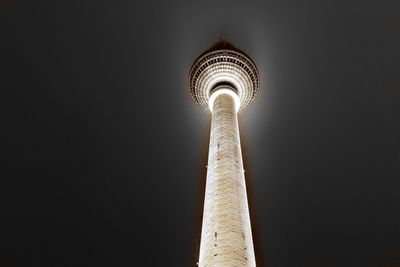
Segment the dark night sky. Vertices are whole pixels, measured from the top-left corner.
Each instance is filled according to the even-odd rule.
[[[3,143],[1,150],[4,158],[0,186],[0,266],[196,266],[203,189],[208,141],[209,117],[191,101],[188,86],[188,71],[194,59],[223,35],[255,60],[261,75],[260,95],[240,117],[241,129],[259,266],[286,267],[375,267],[400,266],[400,34],[400,1],[380,1],[167,1],[29,1],[5,0],[0,5],[0,77]]]

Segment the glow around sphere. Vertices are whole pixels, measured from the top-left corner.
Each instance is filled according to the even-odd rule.
[[[259,78],[258,71],[253,61],[245,54],[227,42],[220,42],[207,51],[196,60],[191,69],[190,74],[190,89],[193,100],[201,106],[206,112],[211,112],[209,104],[211,95],[210,93],[216,85],[223,83],[231,84],[236,89],[240,104],[237,110],[240,111],[244,109],[250,104],[257,94],[259,90]]]

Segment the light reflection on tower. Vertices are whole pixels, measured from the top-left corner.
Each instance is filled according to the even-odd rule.
[[[255,258],[247,196],[240,141],[237,113],[246,108],[259,92],[259,78],[257,69],[253,61],[245,54],[227,42],[219,42],[200,56],[194,63],[190,72],[190,88],[192,97],[203,109],[211,114],[211,131],[209,148],[203,218],[200,244],[199,267],[255,266]]]

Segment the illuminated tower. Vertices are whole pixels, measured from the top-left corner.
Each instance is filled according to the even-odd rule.
[[[204,53],[195,61],[190,72],[190,88],[192,97],[203,109],[211,114],[211,130],[208,159],[203,218],[200,247],[199,262],[199,267],[230,267],[255,266],[255,258],[244,174],[238,124],[237,113],[246,108],[259,92],[259,78],[257,69],[253,61],[245,54],[227,42],[220,42]]]

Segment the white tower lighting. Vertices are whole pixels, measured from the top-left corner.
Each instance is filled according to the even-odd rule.
[[[205,196],[200,248],[199,267],[233,267],[256,266],[246,189],[238,124],[237,113],[243,110],[257,95],[259,88],[259,77],[257,69],[253,61],[245,54],[227,42],[220,42],[204,53],[195,61],[190,72],[190,87],[192,98],[205,110],[212,115]]]

